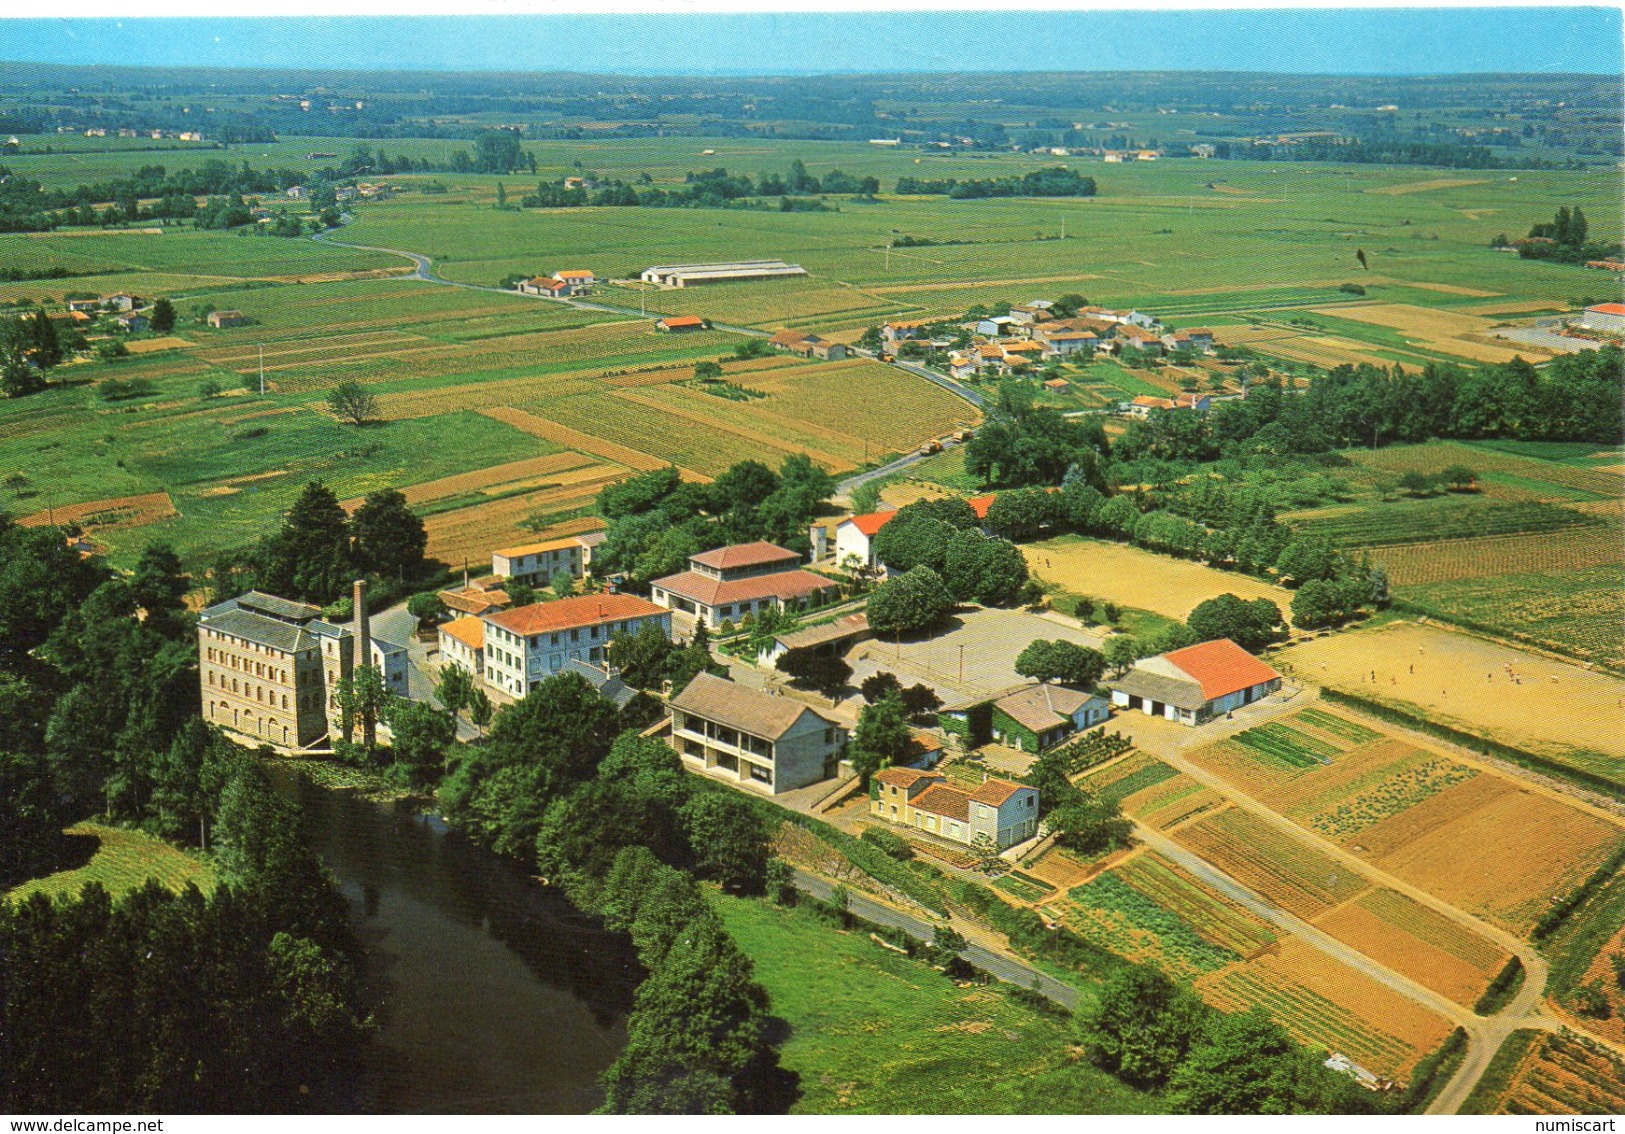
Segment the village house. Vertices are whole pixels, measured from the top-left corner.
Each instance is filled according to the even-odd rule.
[[[484,678],[484,622],[478,617],[466,615],[438,626],[438,645],[442,664],[456,665],[464,669],[477,679]]]
[[[102,310],[103,306],[103,301],[99,299],[73,299],[66,302],[66,309],[71,312],[94,314]]]
[[[1029,340],[1025,340],[1003,344],[1005,362],[1012,366],[1030,365],[1041,359],[1046,351],[1042,344]]]
[[[1010,320],[1017,325],[1026,326],[1050,318],[1050,313],[1054,306],[1053,301],[1041,300],[1033,300],[1025,304],[1015,305],[1010,308],[1009,315]]]
[[[871,568],[878,565],[873,550],[873,538],[884,525],[897,514],[895,510],[890,510],[851,516],[841,521],[836,527],[835,549],[836,563],[844,566],[855,559],[857,563]]]
[[[884,342],[888,344],[896,344],[911,339],[927,338],[927,330],[928,324],[923,322],[889,322],[882,325],[881,336]]]
[[[842,344],[829,341],[818,336],[792,329],[784,329],[773,335],[768,341],[774,348],[801,357],[813,357],[823,360],[841,360],[847,357],[847,348]]]
[[[127,311],[115,316],[114,320],[115,330],[127,333],[145,333],[150,327],[150,321],[147,316],[139,312]]]
[[[140,297],[127,293],[117,293],[102,298],[101,305],[103,309],[115,312],[130,312],[140,307],[142,302]]]
[[[1155,410],[1190,410],[1200,413],[1207,413],[1211,407],[1211,399],[1208,394],[1196,392],[1186,392],[1171,398],[1143,395],[1135,397],[1127,406],[1127,413],[1131,416],[1146,418]]]
[[[378,670],[387,689],[403,696],[407,691],[407,652],[403,646],[371,637],[363,586],[359,581],[355,589],[356,630],[327,622],[317,607],[254,591],[203,609],[198,624],[199,679],[205,720],[243,736],[287,749],[307,749],[319,744],[340,728],[340,712],[333,694],[339,681],[352,675],[359,655]]]
[[[984,317],[975,322],[971,329],[977,334],[996,337],[1012,333],[1013,329],[1017,324],[1017,320],[1011,315]]]
[[[887,822],[912,828],[969,846],[985,838],[998,852],[1032,838],[1038,831],[1039,793],[1033,787],[990,778],[970,792],[951,786],[941,773],[895,767],[881,770],[872,778],[879,788],[871,804],[871,814]]]
[[[847,743],[847,731],[841,724],[798,700],[746,687],[708,673],[702,673],[672,699],[670,743],[687,767],[762,794],[778,794],[834,777]]]
[[[649,624],[657,625],[669,638],[671,631],[671,612],[636,596],[621,594],[591,594],[543,602],[483,615],[483,661],[487,686],[496,692],[516,699],[524,697],[536,684],[565,669],[571,660],[602,664],[610,638],[618,634],[634,634]]]
[[[1279,673],[1229,639],[1218,639],[1138,661],[1123,676],[1104,682],[1112,692],[1112,704],[1194,726],[1257,701],[1280,689],[1282,680]]]
[[[205,319],[210,328],[223,329],[253,324],[254,320],[239,311],[233,310],[211,311]]]
[[[1110,704],[1102,697],[1061,685],[1033,682],[1000,693],[944,707],[939,714],[939,725],[970,749],[995,741],[1024,752],[1039,753],[1084,730],[1105,721],[1110,715]]]
[[[492,575],[469,581],[467,570],[461,587],[443,589],[437,593],[441,601],[449,610],[459,613],[478,616],[490,611],[505,609],[512,605],[511,598],[503,588],[503,580]]]
[[[1030,332],[1033,341],[1041,345],[1045,358],[1066,357],[1083,351],[1096,349],[1100,343],[1100,336],[1094,331],[1074,328],[1069,322],[1046,322],[1033,325]]]
[[[690,569],[651,582],[651,601],[680,614],[684,624],[702,622],[711,630],[720,629],[725,621],[739,623],[745,616],[767,610],[816,605],[833,598],[839,589],[833,581],[799,568],[800,557],[796,552],[763,541],[717,548],[689,557]]]
[[[709,324],[703,318],[693,315],[680,315],[663,317],[655,321],[655,330],[664,333],[686,333],[705,330],[709,329]]]
[[[957,380],[964,380],[972,377],[977,373],[979,359],[973,355],[954,353],[948,357],[948,371],[950,376]]]
[[[590,270],[578,270],[564,270],[556,272],[553,278],[566,285],[576,292],[583,291],[599,281],[594,272]]]
[[[515,288],[522,294],[533,295],[556,299],[568,297],[572,292],[571,286],[560,279],[549,277],[536,277],[521,281]]]
[[[1155,331],[1132,324],[1124,324],[1117,330],[1116,341],[1120,351],[1125,345],[1150,354],[1161,355],[1165,349],[1162,339]]]
[[[590,556],[590,549],[580,536],[568,536],[555,539],[497,549],[492,552],[492,573],[498,580],[523,582],[535,586],[546,586],[560,569],[566,571],[579,580],[586,573]]]

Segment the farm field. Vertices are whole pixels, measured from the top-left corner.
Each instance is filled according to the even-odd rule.
[[[1621,707],[1625,682],[1614,676],[1532,654],[1443,627],[1398,621],[1379,627],[1353,630],[1293,645],[1272,654],[1272,662],[1311,682],[1399,708],[1478,736],[1488,737],[1621,782],[1625,775],[1625,711]],[[1507,676],[1508,667],[1520,678],[1517,684]]]
[[[1372,1071],[1404,1081],[1415,1062],[1438,1045],[1452,1028],[1450,1022],[1350,967],[1332,959],[1290,936],[1275,949],[1243,964],[1235,965],[1198,979],[1196,988],[1208,1002],[1228,1012],[1259,1006],[1308,1047],[1344,1053]]]
[[[1625,1104],[1625,1059],[1568,1030],[1559,1033],[1519,1031],[1509,1038],[1460,1112],[1466,1114],[1566,1115],[1617,1113]]]
[[[1077,536],[1061,536],[1022,547],[1031,571],[1040,579],[1072,593],[1119,604],[1145,608],[1162,615],[1183,620],[1201,601],[1228,592],[1248,601],[1263,597],[1286,610],[1290,606],[1291,592],[1244,575],[1222,571],[1189,561],[1175,559],[1129,546]]]
[[[1511,956],[1488,940],[1395,891],[1387,889],[1375,889],[1321,917],[1315,925],[1374,960],[1464,1006],[1470,1008]]]
[[[799,1074],[801,1095],[792,1113],[1148,1113],[1158,1109],[1158,1100],[1127,1087],[1076,1056],[1070,1022],[1023,1008],[997,987],[961,986],[925,965],[878,947],[863,932],[844,932],[806,911],[786,910],[757,901],[718,896],[713,900],[729,931],[755,965],[754,977],[768,990],[774,1014],[789,1024],[789,1037],[780,1049],[782,1065]],[[817,966],[805,963],[810,950],[821,959]]]
[[[1175,831],[1174,839],[1268,900],[1307,921],[1369,889],[1369,880],[1292,835],[1279,830],[1244,810],[1232,808]]]
[[[176,892],[193,883],[206,893],[212,891],[216,880],[212,867],[198,856],[186,853],[144,833],[85,821],[64,832],[76,845],[84,844],[85,864],[23,883],[1,897],[14,901],[22,901],[39,892],[53,899],[75,897],[87,883],[98,882],[115,898],[152,879]]]

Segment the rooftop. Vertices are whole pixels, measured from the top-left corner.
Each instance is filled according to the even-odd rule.
[[[704,321],[701,317],[693,315],[667,316],[658,321],[669,327],[704,326]]]
[[[302,626],[279,620],[245,609],[228,609],[203,619],[203,624],[214,631],[251,642],[285,653],[293,653],[316,647],[317,638]]]
[[[480,617],[466,616],[441,625],[439,629],[441,633],[453,638],[474,650],[483,650],[484,642],[484,622]]]
[[[994,702],[995,706],[1018,723],[1036,732],[1043,732],[1069,722],[1074,714],[1092,699],[1090,694],[1064,686],[1038,684],[1001,697]]]
[[[719,570],[725,570],[791,561],[799,562],[800,556],[795,552],[764,541],[757,541],[751,543],[721,547],[690,556],[690,563]]]
[[[927,788],[914,799],[912,805],[915,809],[962,821],[968,821],[970,797],[967,793],[949,786],[945,783],[937,783]]]
[[[1598,313],[1625,316],[1625,304],[1617,303],[1605,303],[1591,306],[1586,308],[1587,313]]]
[[[1228,638],[1212,641],[1166,653],[1164,658],[1199,683],[1204,697],[1211,700],[1279,678],[1280,674]]]
[[[921,781],[942,781],[944,777],[939,773],[925,771],[909,767],[888,767],[876,773],[872,778],[877,782],[906,789],[912,787]]]
[[[484,616],[485,621],[521,636],[601,624],[607,622],[664,615],[668,613],[665,609],[636,596],[620,594],[578,596],[534,604]]]
[[[866,536],[872,537],[888,522],[897,514],[896,510],[890,510],[851,516],[840,522],[843,524],[850,523]]]
[[[690,570],[655,580],[651,585],[708,606],[772,597],[783,599],[799,598],[837,585],[830,580],[803,570],[793,570],[724,581]]]
[[[492,555],[514,558],[557,550],[573,549],[582,546],[576,537],[569,537],[509,547],[493,550]]]
[[[708,673],[701,673],[670,701],[673,707],[765,739],[776,741],[808,713],[822,720],[829,720],[806,704],[787,697],[773,695],[743,686]]]
[[[855,637],[868,631],[868,621],[865,613],[858,612],[843,616],[825,624],[777,635],[775,641],[787,650],[805,648],[836,642]]]

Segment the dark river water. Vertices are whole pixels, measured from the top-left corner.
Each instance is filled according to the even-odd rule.
[[[624,1020],[639,973],[627,939],[604,931],[557,894],[448,829],[439,819],[318,787],[291,770],[270,769],[279,791],[303,803],[317,851],[340,883],[365,948],[380,1030],[369,1049],[352,1105],[364,1113],[480,1112],[487,1113],[585,1113],[602,1101],[597,1079],[625,1043]]]

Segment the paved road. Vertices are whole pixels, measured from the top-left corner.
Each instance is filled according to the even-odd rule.
[[[1071,1010],[1079,999],[1079,991],[1011,957],[972,943],[961,954],[962,959],[976,968],[1000,980],[1037,991],[1052,1001]],[[870,922],[902,930],[919,941],[933,941],[935,925],[853,891],[848,891],[847,906],[852,913]],[[826,901],[836,888],[835,883],[797,869],[795,876],[796,888]]]

